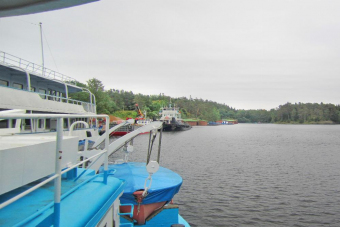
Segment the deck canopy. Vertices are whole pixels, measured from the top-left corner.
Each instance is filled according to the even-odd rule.
[[[4,17],[17,16],[37,13],[55,10],[71,7],[88,3],[94,2],[100,0],[1,0],[0,3],[0,17]]]

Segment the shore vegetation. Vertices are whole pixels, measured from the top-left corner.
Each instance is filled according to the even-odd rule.
[[[78,83],[77,85],[89,89],[96,97],[97,113],[102,114],[110,114],[119,117],[123,119],[128,118],[134,118],[138,116],[136,109],[136,104],[138,104],[140,109],[145,112],[148,118],[157,118],[161,107],[168,106],[170,102],[177,107],[179,107],[183,118],[189,118],[210,121],[217,121],[223,119],[237,119],[239,123],[269,123],[292,124],[340,124],[340,105],[320,103],[286,103],[270,110],[259,109],[253,110],[236,109],[226,104],[219,103],[209,100],[203,100],[202,98],[172,97],[163,94],[155,95],[134,94],[132,91],[117,90],[117,89],[104,90],[104,86],[100,80],[94,78],[87,81],[87,84]],[[80,92],[72,95],[73,99],[88,101],[88,93]]]

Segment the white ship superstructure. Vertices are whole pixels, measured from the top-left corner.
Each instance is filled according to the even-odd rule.
[[[95,97],[90,91],[85,88],[79,87],[75,85],[77,83],[75,79],[28,61],[0,51],[0,112],[5,113],[9,112],[24,113],[46,113],[69,114],[96,114],[96,110]],[[20,128],[21,132],[30,131],[56,130],[56,121],[52,119],[42,119],[40,120],[26,120],[21,123]],[[88,92],[88,101],[75,100],[69,97],[71,94],[78,92]],[[15,127],[14,122],[10,121],[0,121],[0,128],[11,128]],[[68,120],[65,123],[65,128],[69,128],[72,122]],[[90,123],[88,118],[81,119]]]

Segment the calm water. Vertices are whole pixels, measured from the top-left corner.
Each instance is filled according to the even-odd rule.
[[[207,126],[195,127],[188,131],[182,132],[163,132],[162,151],[160,164],[177,172],[183,177],[183,183],[180,193],[174,197],[175,203],[180,204],[180,214],[193,226],[340,226],[340,126],[302,125],[240,124],[231,126]],[[135,139],[135,152],[129,160],[133,161],[145,161],[148,143],[148,135],[143,135]],[[152,153],[157,154],[157,145]]]

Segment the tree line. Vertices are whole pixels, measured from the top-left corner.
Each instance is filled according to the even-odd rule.
[[[78,86],[87,88],[95,95],[96,99],[97,113],[102,114],[111,114],[118,117],[125,118],[129,117],[134,118],[138,116],[136,109],[136,103],[142,111],[145,112],[148,118],[157,118],[161,107],[168,106],[170,102],[177,107],[179,107],[183,118],[197,119],[209,121],[217,121],[223,119],[236,119],[241,123],[253,123],[257,122],[266,123],[297,123],[301,124],[306,123],[340,123],[340,105],[317,103],[287,103],[269,111],[261,109],[255,110],[238,110],[227,105],[218,103],[210,100],[206,100],[195,98],[195,99],[184,97],[174,98],[163,94],[155,95],[151,95],[135,94],[131,91],[127,91],[114,89],[105,90],[101,81],[95,78],[87,80],[87,84],[77,82]],[[89,101],[88,93],[82,92],[70,94],[71,98],[83,101]]]

